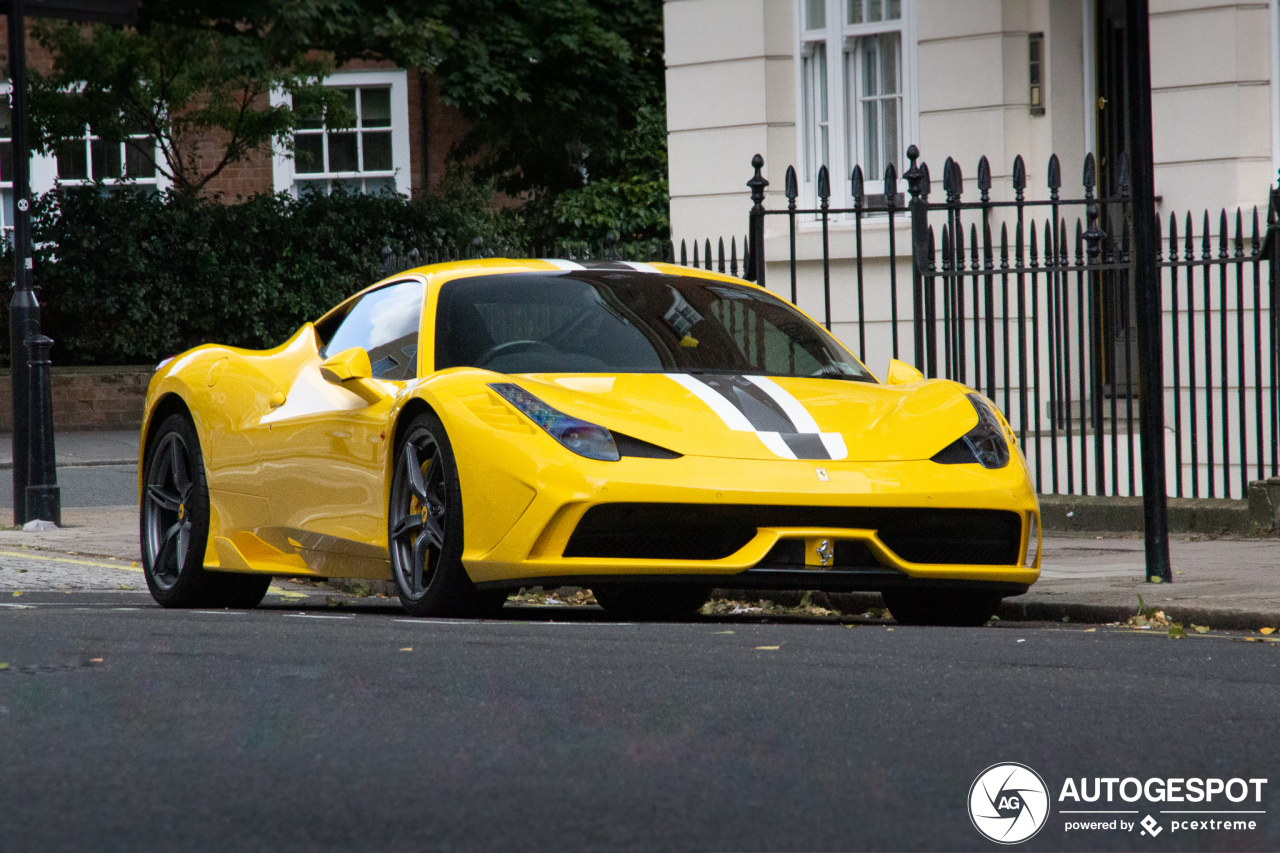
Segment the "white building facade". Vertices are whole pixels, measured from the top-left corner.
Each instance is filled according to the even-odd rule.
[[[978,161],[988,158],[992,201],[1011,201],[1015,157],[1025,161],[1027,200],[1048,199],[1047,172],[1051,154],[1060,158],[1062,198],[1080,199],[1085,155],[1094,155],[1098,193],[1116,194],[1125,135],[1124,0],[666,0],[665,13],[671,209],[674,240],[741,239],[747,228],[752,155],[763,154],[769,210],[786,209],[785,171],[795,166],[800,209],[818,206],[817,171],[824,164],[830,171],[830,208],[848,208],[853,202],[850,174],[856,164],[863,170],[865,202],[883,204],[885,168],[895,168],[900,205],[906,203],[907,148],[914,143],[931,171],[931,202],[943,201],[943,162],[953,157],[964,174],[964,201],[978,201]],[[1280,20],[1276,1],[1223,3],[1206,0],[1149,0],[1157,212],[1163,223],[1192,211],[1199,250],[1204,210],[1209,210],[1214,255],[1219,249],[1219,211],[1243,213],[1246,254],[1254,207],[1265,229],[1269,193],[1280,167]],[[1165,298],[1170,489],[1206,495],[1211,474],[1221,497],[1229,477],[1234,497],[1242,497],[1240,482],[1275,468],[1273,445],[1275,379],[1269,282],[1255,295],[1244,273],[1225,290],[1185,292],[1186,276],[1179,280],[1180,308]],[[854,287],[858,223],[848,214],[833,215],[827,223],[830,314],[825,305],[821,225],[813,215],[798,217],[796,232],[797,301],[882,374],[890,356],[914,361],[910,215],[899,212],[893,232],[898,259],[890,289],[888,218],[883,214],[861,217],[863,295]],[[1046,279],[1021,331],[1045,348],[1045,360],[1020,384],[1010,356],[995,354],[996,401],[1032,433],[1026,451],[1045,491],[1136,492],[1128,471],[1128,427],[1136,401],[1127,384],[1123,352],[1131,340],[1109,341],[1102,375],[1105,414],[1118,399],[1115,465],[1109,437],[1102,489],[1096,489],[1094,434],[1072,436],[1076,483],[1067,486],[1063,423],[1050,425],[1050,406],[1078,413],[1100,395],[1075,388],[1050,403],[1049,347],[1076,361],[1093,334],[1088,291],[1060,280],[1061,314],[1074,322],[1052,343]],[[790,231],[786,215],[767,217],[764,246],[769,289],[790,297]],[[989,221],[998,238],[999,226],[1014,227],[1007,211],[993,211]],[[1074,244],[1076,209],[1064,214],[1068,244]],[[1062,456],[1058,484],[1049,476],[1053,451]],[[1019,402],[1019,390],[1045,390],[1039,401]],[[1198,375],[1208,352],[1215,355],[1211,375]],[[1070,381],[1093,368],[1080,361]],[[1208,460],[1212,416],[1214,457]],[[1168,370],[1180,363],[1176,385]],[[1205,414],[1211,393],[1216,414]]]

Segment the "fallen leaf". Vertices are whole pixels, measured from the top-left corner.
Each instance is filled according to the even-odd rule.
[[[411,652],[413,651],[413,647],[404,647],[399,649],[400,651],[405,652]]]
[[[0,662],[0,670],[7,669],[11,665],[7,662]]]
[[[1064,615],[1061,620],[1062,623],[1069,623],[1070,619],[1069,615]]]
[[[758,646],[754,648],[757,650],[776,650],[780,649],[780,645],[774,645],[772,646]]]
[[[131,590],[135,588],[130,585],[121,583],[123,584],[119,585],[121,589],[126,590]]]
[[[1273,633],[1275,629],[1271,627],[1263,627],[1259,629],[1259,633],[1265,635],[1269,635]]]
[[[19,590],[14,590],[12,594],[15,597],[19,597],[23,595],[23,592]]]
[[[713,632],[713,635],[731,635],[736,633],[732,630],[726,630],[728,631]]]
[[[1017,643],[1024,643],[1025,641],[1024,637],[1016,640]]]
[[[1084,633],[1089,633],[1096,632],[1097,628],[1089,628],[1084,631]]]
[[[889,627],[888,626],[887,631],[891,632],[895,630],[893,627]]]
[[[1208,633],[1211,629],[1207,626],[1201,625],[1197,625],[1192,623],[1191,627],[1196,633],[1203,634]]]
[[[1168,630],[1168,636],[1172,639],[1177,639],[1186,638],[1187,634],[1181,625],[1174,623]]]
[[[98,658],[94,658],[90,659],[90,662],[93,663],[103,662],[103,658],[99,657]]]

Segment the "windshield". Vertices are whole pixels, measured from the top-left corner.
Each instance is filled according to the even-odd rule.
[[[447,281],[440,292],[436,318],[435,368],[478,367],[504,373],[695,372],[820,377],[875,382],[873,377],[819,328],[787,303],[755,288],[691,277],[620,270],[586,270],[582,271],[488,275]]]

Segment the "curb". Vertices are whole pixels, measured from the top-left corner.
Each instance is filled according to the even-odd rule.
[[[1056,602],[1013,597],[1003,600],[996,614],[1003,621],[1061,622],[1065,617],[1071,622],[1090,624],[1122,623],[1138,613],[1137,605],[1114,605],[1079,602]],[[1280,627],[1280,612],[1241,611],[1190,605],[1151,605],[1163,611],[1168,620],[1186,625],[1193,623],[1219,630],[1257,630],[1263,627]],[[883,598],[877,593],[816,593],[811,593],[811,602],[848,615],[858,615],[873,607],[884,607]],[[752,601],[766,598],[780,604],[795,607],[803,596],[803,592],[715,589],[711,597]]]

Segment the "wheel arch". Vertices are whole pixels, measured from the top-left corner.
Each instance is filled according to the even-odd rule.
[[[143,434],[139,450],[138,479],[140,497],[142,493],[145,466],[158,426],[171,415],[178,414],[185,416],[195,427],[195,421],[188,404],[180,394],[171,391],[162,395],[151,408],[143,428]]]

